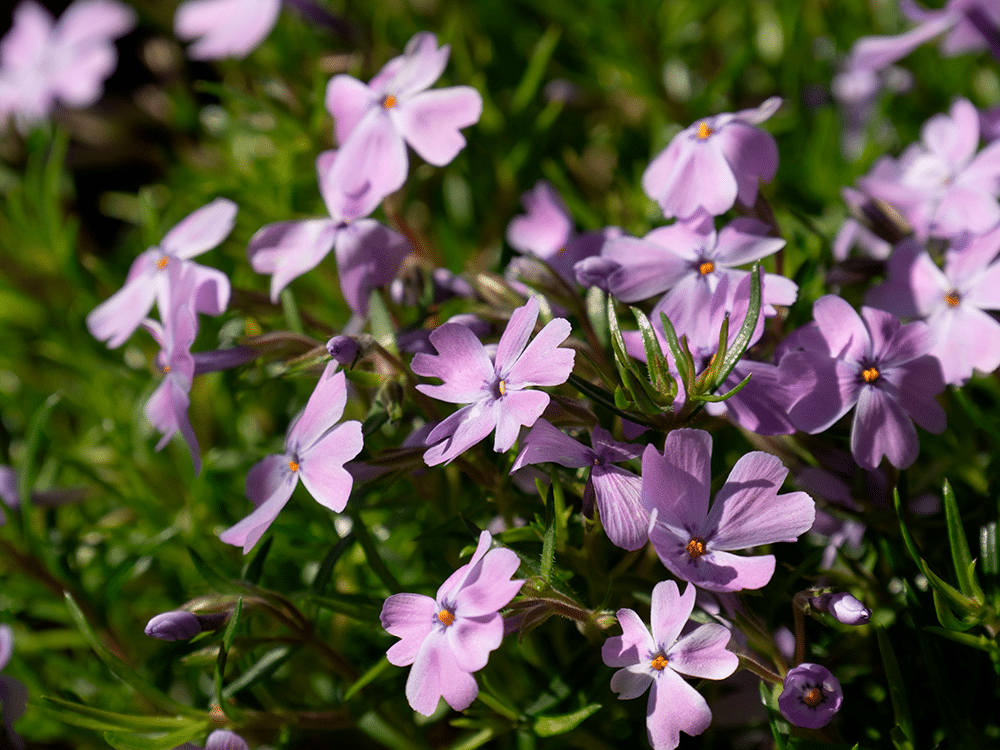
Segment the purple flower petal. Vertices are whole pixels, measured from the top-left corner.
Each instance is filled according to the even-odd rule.
[[[409,242],[404,236],[371,219],[361,219],[353,222],[336,234],[335,247],[341,290],[348,305],[358,315],[366,316],[368,312],[369,296],[374,289],[390,282],[395,276],[411,249]]]
[[[360,422],[353,420],[336,427],[303,454],[299,471],[301,480],[308,491],[317,502],[335,512],[343,511],[348,501],[353,484],[352,476],[343,468],[343,464],[357,456],[363,448],[362,428]]]
[[[216,729],[207,738],[205,746],[205,750],[248,750],[248,746],[246,742],[243,738],[231,731],[223,729]]]
[[[521,450],[511,470],[510,474],[527,465],[550,462],[571,468],[575,468],[592,465],[595,455],[594,451],[588,448],[556,428],[546,420],[538,419],[522,442]]]
[[[717,133],[714,137],[726,159],[737,182],[737,197],[742,204],[749,207],[753,206],[756,200],[759,181],[770,182],[775,176],[778,165],[778,153],[776,141],[771,134],[756,127],[738,122],[732,122]]]
[[[0,627],[0,670],[4,669],[9,662],[13,652],[13,631],[9,625],[3,624]]]
[[[653,683],[654,679],[647,671],[633,671],[629,668],[622,668],[614,673],[610,682],[610,689],[618,694],[618,700],[629,700],[640,697],[648,690]]]
[[[156,270],[156,259],[155,254],[147,252],[138,257],[133,263],[130,273],[131,278],[119,290],[89,313],[86,320],[88,329],[95,338],[101,341],[107,341],[109,348],[116,348],[125,342],[134,332],[151,309],[160,287],[159,275]]]
[[[328,363],[301,414],[290,428],[287,436],[286,445],[290,451],[298,452],[303,459],[322,437],[342,417],[347,398],[346,377],[343,372],[337,372],[336,363]],[[345,433],[343,437],[348,441],[354,438]]]
[[[676,748],[679,744],[681,731],[692,736],[700,734],[710,726],[712,717],[707,702],[698,692],[671,669],[665,668],[659,673],[652,686],[647,711],[647,729],[650,745],[654,748]]]
[[[384,603],[380,617],[381,624],[387,632],[401,639],[388,650],[387,657],[391,664],[402,667],[413,663],[421,645],[433,628],[433,620],[437,612],[437,602],[431,597],[410,593],[400,593],[388,597]]]
[[[602,256],[620,266],[608,277],[608,288],[617,299],[627,303],[647,299],[670,289],[689,274],[691,262],[677,252],[678,248],[700,248],[704,243],[704,237],[692,231],[688,225],[677,223],[656,231],[656,240],[652,239],[654,232],[643,239],[624,236],[609,241],[602,251]]]
[[[778,698],[778,705],[783,717],[796,726],[814,729],[822,727],[829,723],[839,710],[843,699],[843,693],[839,682],[826,668],[816,664],[803,663],[790,670],[784,680],[782,693]]]
[[[428,444],[433,444],[424,454],[425,464],[431,466],[449,462],[469,448],[483,440],[497,425],[498,414],[494,403],[480,401],[460,409],[445,419],[432,431],[427,440]]]
[[[490,613],[477,616],[469,616],[457,617],[454,623],[445,629],[449,648],[455,659],[457,667],[465,672],[475,672],[485,667],[488,661],[490,652],[500,647],[504,633],[503,619],[495,609]]]
[[[728,628],[718,624],[704,624],[685,636],[669,649],[668,660],[670,667],[681,674],[708,679],[721,680],[733,674],[739,666],[739,657],[726,649],[732,634]],[[693,591],[693,586],[688,584]]]
[[[602,659],[607,666],[614,667],[631,667],[640,663],[647,658],[649,654],[655,653],[657,646],[648,629],[636,613],[630,609],[624,608],[617,611],[617,618],[623,632],[622,636],[616,636],[608,638],[602,647]]]
[[[919,442],[914,425],[898,403],[879,388],[869,386],[862,389],[851,430],[851,453],[862,468],[875,469],[879,464],[883,456],[887,457],[892,465],[901,469],[908,468],[916,459],[919,452]]]
[[[834,295],[825,295],[816,301],[813,306],[814,318],[828,346],[829,353],[834,357],[850,356],[857,359],[870,350],[871,344],[870,335],[861,318],[851,305],[841,298]]]
[[[432,85],[442,75],[450,53],[450,45],[443,45],[438,49],[436,36],[429,32],[419,32],[408,41],[398,65],[394,70],[391,81],[385,84],[386,88],[398,97],[402,97],[422,91]]]
[[[366,85],[352,76],[342,74],[333,77],[328,84],[325,96],[325,104],[327,109],[334,118],[337,143],[343,145],[368,111],[376,98],[374,92]]]
[[[175,34],[183,40],[196,40],[187,50],[188,57],[198,60],[215,60],[229,57],[241,59],[258,46],[274,27],[281,9],[281,0],[188,0],[179,6],[174,21]]]
[[[425,161],[436,166],[443,166],[453,160],[467,142],[458,129],[477,123],[482,113],[483,101],[478,91],[467,85],[422,92],[400,103],[396,108],[400,129],[407,142]]]
[[[454,710],[464,710],[473,702],[478,694],[478,686],[472,675],[459,667],[455,655],[449,647],[445,629],[433,628],[422,644],[411,669],[406,686],[406,695],[411,707],[419,713],[428,716],[433,715],[442,696]]]
[[[448,592],[438,597],[454,601],[455,615],[461,618],[475,618],[496,612],[507,605],[517,594],[525,581],[515,579],[510,580],[520,566],[520,558],[512,550],[503,548],[490,549],[487,542],[487,551],[480,562],[471,562],[466,574],[457,593]],[[445,591],[445,584],[440,588]]]
[[[196,476],[200,474],[201,464],[200,449],[188,416],[190,402],[188,393],[176,378],[167,376],[145,404],[144,412],[149,422],[163,435],[155,448],[160,451],[172,438],[179,431],[187,443]]]
[[[515,249],[523,253],[533,253],[541,257],[548,257],[566,245],[573,231],[573,223],[565,203],[550,183],[544,180],[539,180],[531,191],[524,193],[521,197],[521,203],[528,215],[516,216],[508,225],[506,233],[507,242]]]
[[[247,474],[246,483],[246,495],[256,507],[249,515],[220,535],[220,541],[225,543],[243,547],[244,554],[248,553],[271,525],[287,502],[298,482],[298,474],[290,469],[287,455],[269,455],[253,466]]]
[[[514,310],[504,331],[498,343],[495,359],[495,372],[505,374],[521,355],[534,329],[539,310],[539,303],[537,297],[531,296],[524,305]]]
[[[496,402],[499,406],[495,409],[496,413],[496,430],[494,438],[494,452],[504,452],[509,450],[517,439],[520,427],[531,427],[549,404],[550,398],[547,393],[535,390],[509,391],[500,401]]]
[[[591,479],[602,524],[610,541],[617,546],[629,550],[640,549],[648,540],[649,513],[643,506],[641,500],[642,478],[632,473],[614,466],[595,466],[591,473]]]
[[[231,200],[220,197],[191,213],[167,232],[160,244],[160,248],[169,254],[180,258],[189,259],[218,246],[231,232],[234,227],[238,206]]]
[[[482,394],[484,385],[491,385],[495,375],[493,365],[478,337],[465,326],[449,322],[442,325],[430,333],[430,340],[437,351],[437,355],[415,354],[410,368],[418,375],[439,378],[445,382],[440,385],[418,385],[417,390],[436,399],[452,403],[468,403],[478,400]]]
[[[651,606],[651,620],[652,634],[656,649],[671,649],[691,615],[695,604],[696,589],[690,582],[682,595],[675,581],[662,581],[653,587]]]
[[[575,353],[572,349],[558,346],[569,336],[571,329],[569,322],[561,317],[548,322],[538,334],[527,346],[513,364],[505,370],[500,367],[500,354],[498,348],[497,363],[498,372],[506,375],[506,381],[509,387],[519,389],[534,386],[554,386],[565,382],[573,368]]]
[[[276,303],[281,290],[290,282],[318,265],[333,247],[340,229],[336,222],[326,219],[279,222],[268,224],[254,234],[249,243],[247,253],[250,264],[257,273],[271,274],[271,300]]]
[[[408,169],[408,161],[404,139],[382,107],[372,110],[356,125],[338,153],[337,168],[331,176],[347,194],[362,192],[367,187],[382,197],[397,190],[404,184]]]

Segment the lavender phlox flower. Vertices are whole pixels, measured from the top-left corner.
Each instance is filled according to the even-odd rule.
[[[245,554],[249,552],[269,527],[291,496],[300,479],[315,500],[333,512],[342,512],[346,506],[353,484],[352,476],[343,468],[343,464],[359,454],[363,446],[361,423],[355,420],[337,424],[343,414],[347,398],[345,373],[336,371],[337,363],[329,363],[303,410],[288,430],[284,453],[269,455],[252,467],[246,477],[246,495],[255,508],[247,517],[220,535],[220,541],[242,547]]]
[[[778,493],[788,471],[775,456],[757,451],[742,455],[709,510],[712,437],[702,430],[680,429],[667,434],[663,456],[652,446],[647,446],[642,458],[642,502],[651,512],[650,540],[664,565],[676,576],[712,591],[734,591],[760,588],[770,580],[776,567],[774,555],[738,556],[731,551],[796,539],[812,526],[815,513],[814,501],[804,492]]]
[[[810,599],[810,605],[819,611],[827,612],[840,623],[853,626],[867,624],[871,616],[871,610],[849,592],[838,592],[821,595]]]
[[[558,347],[570,333],[570,323],[561,317],[552,320],[528,343],[539,313],[539,300],[534,296],[514,311],[501,338],[493,362],[475,334],[463,325],[445,323],[429,335],[438,355],[416,354],[411,365],[413,372],[424,377],[435,377],[445,381],[440,385],[419,384],[416,388],[425,394],[446,402],[466,405],[442,421],[430,434],[427,442],[434,445],[425,453],[425,462],[431,466],[450,461],[494,431],[494,451],[501,452],[508,450],[517,438],[520,427],[533,425],[549,402],[549,394],[528,388],[532,386],[554,386],[566,382],[572,370],[575,352],[571,349]]]
[[[32,0],[23,0],[14,9],[12,26],[0,42],[0,128],[12,115],[19,130],[25,131],[33,124],[48,117],[57,101],[74,108],[86,107],[96,102],[103,93],[103,83],[116,68],[118,56],[113,40],[131,31],[135,24],[135,12],[128,6],[115,0],[77,0],[66,9],[57,22],[42,5]]]
[[[400,351],[417,354],[421,353],[429,355],[435,354],[435,350],[431,343],[430,335],[434,332],[423,327],[410,331],[397,333],[397,346]],[[487,335],[491,329],[490,324],[476,315],[469,313],[460,313],[449,318],[447,323],[461,325],[469,329],[475,336],[480,337]],[[487,347],[487,354],[491,353]]]
[[[361,219],[376,208],[382,196],[367,190],[352,194],[343,190],[337,176],[342,160],[342,152],[331,151],[320,153],[316,163],[319,185],[330,218],[283,221],[266,225],[253,235],[247,247],[248,260],[256,272],[271,275],[271,300],[276,303],[282,289],[294,279],[317,266],[331,250],[335,251],[340,285],[345,300],[352,311],[362,316],[367,315],[371,290],[387,283],[394,277],[411,248],[405,237],[372,219]]]
[[[911,239],[899,245],[889,261],[886,282],[870,291],[865,301],[869,304],[903,317],[913,317],[925,320],[933,334],[933,344],[928,352],[940,361],[945,383],[963,385],[976,370],[987,374],[1000,367],[1000,325],[986,310],[1000,310],[1000,226],[983,235],[963,235],[953,240],[944,256],[944,268],[938,268],[923,245]]]
[[[157,364],[164,376],[160,384],[147,401],[144,410],[147,420],[163,435],[156,447],[157,452],[167,445],[176,433],[180,432],[188,446],[196,475],[200,474],[201,466],[200,449],[188,415],[195,365],[190,350],[198,331],[197,317],[193,309],[194,286],[197,276],[192,268],[176,265],[168,273],[170,285],[181,300],[171,309],[167,310],[162,324],[150,319],[143,320],[143,326],[160,345],[161,351],[157,357]]]
[[[913,84],[913,74],[897,65],[888,65],[883,69],[859,66],[850,54],[844,61],[843,69],[833,79],[830,89],[840,108],[843,122],[843,130],[841,136],[842,154],[855,160],[863,154],[866,140],[864,132],[872,116],[878,96],[885,89],[897,93],[909,90]]]
[[[987,142],[991,142],[1000,139],[1000,106],[996,106],[979,112],[980,128],[980,136]]]
[[[900,0],[900,10],[909,18],[926,26],[937,23],[944,24],[948,31],[941,42],[940,51],[947,58],[967,53],[989,50],[994,57],[1000,60],[1000,6],[990,0],[949,0],[943,8],[932,10],[925,9],[913,0]]]
[[[472,674],[486,666],[490,653],[501,645],[505,627],[499,610],[508,604],[519,591],[524,580],[511,580],[521,562],[514,552],[505,548],[491,549],[492,537],[488,531],[482,531],[471,561],[456,570],[438,589],[435,597],[409,593],[395,594],[386,599],[380,617],[382,625],[390,634],[400,638],[386,653],[388,661],[397,666],[412,666],[406,685],[406,694],[410,707],[427,717],[435,712],[441,697],[455,710],[465,710],[478,695],[478,686]]]
[[[615,441],[608,431],[598,426],[591,433],[592,448],[588,448],[559,430],[545,419],[538,419],[522,442],[522,448],[512,468],[511,473],[527,465],[550,462],[571,468],[591,467],[584,493],[584,513],[590,516],[595,500],[607,537],[616,545],[628,550],[639,549],[648,539],[649,514],[640,501],[641,478],[633,473],[611,464],[637,458],[641,452],[641,447]]]
[[[248,745],[244,739],[232,731],[222,729],[218,729],[210,733],[205,743],[204,750],[248,750]],[[186,743],[173,749],[176,750],[201,750],[200,747],[191,743]]]
[[[158,614],[150,619],[144,630],[147,636],[166,641],[189,640],[199,633],[217,628],[228,619],[230,613],[226,612],[203,614],[195,613],[185,610],[174,610]]]
[[[173,305],[189,302],[194,312],[215,315],[221,314],[227,308],[230,295],[230,284],[227,276],[221,271],[194,263],[190,259],[219,245],[231,233],[238,209],[235,203],[225,198],[218,198],[187,216],[167,232],[160,244],[145,250],[132,264],[123,287],[89,313],[86,320],[88,329],[94,337],[107,343],[110,348],[116,348],[127,340],[156,303],[162,320],[166,320]],[[169,280],[181,277],[172,275],[173,265],[194,273],[192,300],[173,300]]]
[[[839,261],[846,260],[852,248],[857,248],[866,257],[878,260],[885,260],[892,252],[892,245],[878,236],[858,220],[847,217],[832,244],[832,253],[834,258]],[[841,192],[846,203],[859,211],[869,198],[862,193],[852,188],[844,187]]]
[[[178,6],[174,19],[174,31],[180,39],[194,42],[187,49],[187,56],[197,60],[213,60],[225,58],[243,58],[256,48],[270,33],[277,22],[281,7],[281,0],[187,0]]]
[[[443,73],[450,51],[449,44],[438,48],[436,36],[422,31],[409,40],[402,56],[393,58],[366,84],[348,75],[336,75],[328,84],[325,101],[328,111],[334,116],[336,140],[341,147],[343,168],[337,175],[339,185],[347,192],[371,190],[380,196],[388,195],[403,185],[408,172],[407,143],[428,163],[441,167],[452,160],[465,145],[465,140],[459,130],[479,121],[483,104],[481,95],[469,85],[427,90]]]
[[[918,237],[952,237],[964,232],[983,233],[1000,224],[1000,206],[997,201],[1000,190],[1000,143],[992,143],[979,151],[979,114],[968,100],[957,98],[948,113],[932,116],[921,128],[921,142],[908,147],[894,163],[888,156],[877,162],[870,173],[857,181],[863,191],[894,206],[902,212]]]
[[[729,277],[732,288],[742,279],[749,276],[749,272],[735,268],[771,255],[781,249],[785,243],[783,239],[768,236],[769,226],[755,219],[740,217],[716,232],[712,217],[703,214],[689,222],[680,222],[654,230],[643,238],[619,237],[608,242],[602,255],[620,266],[608,279],[609,290],[617,298],[625,302],[644,300],[666,291],[654,310],[654,319],[658,320],[660,310],[667,314],[675,328],[687,331],[707,331],[711,297],[723,276]],[[774,305],[791,305],[797,297],[797,284],[782,276],[766,273],[763,282],[765,314],[775,315]]]
[[[885,455],[896,468],[906,468],[915,461],[919,451],[919,443],[913,421],[933,434],[943,432],[947,421],[944,411],[934,397],[945,388],[940,363],[928,353],[933,343],[933,334],[925,323],[918,321],[903,325],[895,315],[864,306],[860,316],[844,299],[827,294],[813,305],[816,326],[799,339],[802,349],[785,354],[778,365],[790,398],[789,417],[800,430],[813,434],[826,430],[857,404],[851,432],[851,453],[862,468],[874,469]]]
[[[28,691],[23,683],[12,677],[0,674],[0,716],[6,729],[7,741],[11,747],[21,750],[25,747],[24,741],[14,729],[14,724],[22,717],[26,710],[28,701]],[[5,624],[0,624],[0,672],[6,667],[12,657],[14,644],[12,627]]]
[[[780,713],[795,726],[813,729],[822,727],[829,723],[840,709],[843,698],[843,693],[839,682],[828,669],[818,664],[802,663],[790,670],[785,677],[782,692],[777,699]]]
[[[712,722],[712,714],[705,699],[681,675],[718,681],[732,675],[739,665],[739,658],[725,648],[731,637],[730,629],[715,623],[703,624],[679,639],[682,629],[688,621],[695,605],[695,587],[689,583],[682,596],[675,581],[662,581],[655,586],[652,593],[650,629],[632,609],[618,609],[617,617],[624,634],[609,638],[602,647],[602,658],[606,665],[619,668],[611,678],[611,688],[621,700],[635,699],[650,691],[647,713],[647,729],[649,741],[654,750],[671,750],[679,745],[680,731],[693,736],[703,733]]]
[[[574,275],[578,284],[585,288],[597,287],[605,292],[609,291],[609,278],[621,267],[618,263],[602,256],[592,256],[577,262],[574,266]]]
[[[723,113],[700,120],[679,133],[649,165],[643,174],[642,183],[644,191],[659,204],[667,218],[690,219],[702,210],[716,217],[731,209],[737,200],[748,208],[755,203],[759,180],[770,181],[776,173],[778,162],[777,146],[773,136],[756,126],[772,116],[782,103],[781,97],[772,97],[756,108],[733,113]]]
[[[574,265],[586,258],[597,256],[608,239],[621,233],[616,227],[577,234],[574,228],[572,217],[564,201],[552,185],[544,180],[539,180],[531,191],[522,194],[521,203],[527,213],[513,218],[507,228],[506,237],[509,244],[519,252],[541,258],[572,287],[576,279]]]

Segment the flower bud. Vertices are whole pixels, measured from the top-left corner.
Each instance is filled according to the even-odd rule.
[[[803,663],[790,670],[786,676],[783,685],[783,691],[778,698],[779,711],[794,726],[813,729],[822,727],[829,723],[840,708],[844,696],[839,681],[823,666],[810,663]]]
[[[205,746],[205,750],[248,750],[248,745],[240,736],[228,730],[223,730],[219,729],[212,732],[208,737]]]
[[[352,364],[358,355],[359,351],[359,345],[355,339],[346,335],[338,335],[331,338],[327,343],[327,350],[333,359],[342,365],[346,366]]]
[[[605,291],[608,291],[608,279],[621,265],[615,261],[598,256],[591,256],[576,263],[573,269],[577,281],[583,288],[597,287]]]
[[[215,613],[200,615],[184,610],[175,610],[156,615],[148,622],[144,632],[148,636],[166,641],[187,640],[204,631],[214,629],[220,626],[229,616],[228,612]]]
[[[810,599],[810,603],[816,610],[827,612],[842,624],[853,626],[867,624],[871,615],[871,610],[851,594],[847,592],[839,592],[832,594],[826,594]]]

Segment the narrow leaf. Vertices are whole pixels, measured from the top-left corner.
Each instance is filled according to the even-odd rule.
[[[134,732],[143,732],[175,730],[191,723],[192,719],[176,716],[143,716],[122,714],[95,708],[53,696],[42,696],[41,700],[53,705],[39,705],[38,708],[68,724],[79,727],[101,731],[112,729]]]
[[[885,668],[895,720],[907,739],[911,740],[914,734],[909,703],[906,692],[906,685],[888,635],[882,627],[877,626],[876,631],[879,647]]]
[[[545,516],[545,530],[543,538],[543,546],[540,563],[540,575],[546,583],[550,582],[554,560],[556,524],[553,492],[547,490],[544,494]]]
[[[255,585],[259,583],[262,576],[264,564],[272,545],[274,537],[269,535],[248,563],[242,577],[246,581]]]
[[[114,730],[109,730],[104,733],[104,740],[116,750],[170,750],[193,740],[204,734],[208,729],[210,723],[206,722],[203,724],[189,727],[166,734],[155,734],[142,735],[130,734]]]
[[[391,666],[387,659],[384,657],[370,668],[353,683],[345,693],[343,701],[346,703],[361,690],[373,681]]]
[[[974,563],[966,536],[963,527],[954,492],[949,482],[945,478],[942,491],[946,522],[952,557],[960,590],[966,596],[982,602],[984,597],[983,592],[976,579],[973,571]]]
[[[252,687],[272,674],[292,657],[293,649],[287,645],[282,645],[271,650],[264,654],[254,665],[222,690],[222,697],[227,700],[242,690]]]
[[[747,315],[722,363],[717,382],[723,382],[728,376],[749,347],[761,310],[762,301],[761,280],[762,271],[759,263],[756,263],[751,272],[751,285],[749,305]]]
[[[717,394],[705,393],[694,397],[693,400],[709,402],[721,402],[726,400],[735,395],[745,387],[752,377],[752,373],[749,373],[743,380],[727,393],[723,394]]]
[[[902,536],[906,547],[911,557],[918,567],[921,567],[921,556],[916,544],[912,538],[903,520],[900,497],[898,487],[893,489],[893,501],[899,523]]]
[[[534,725],[535,733],[540,737],[548,737],[563,734],[574,729],[587,718],[597,712],[602,706],[597,703],[592,703],[572,713],[552,716],[540,716],[535,719]]]

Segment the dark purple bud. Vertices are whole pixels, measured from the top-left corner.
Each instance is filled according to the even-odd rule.
[[[153,617],[148,623],[145,629],[145,635],[166,641],[187,640],[204,631],[217,628],[228,619],[229,613],[223,612],[199,615],[185,610],[176,610],[162,613]]]
[[[205,750],[248,750],[248,745],[239,735],[227,730],[215,730],[208,736],[205,746]]]
[[[352,337],[344,335],[338,335],[331,338],[327,343],[327,349],[332,358],[339,363],[346,366],[352,364],[358,355],[360,348],[357,341]]]
[[[795,726],[814,729],[827,725],[839,710],[843,699],[843,693],[839,682],[828,669],[820,665],[808,663],[803,663],[790,670],[786,676],[783,685],[783,691],[778,698],[778,704],[781,714]]]
[[[621,266],[615,261],[597,256],[591,256],[576,263],[573,268],[577,281],[583,288],[597,287],[607,292],[608,286],[608,277]]]
[[[840,592],[831,596],[827,605],[827,611],[838,621],[847,625],[862,625],[868,623],[871,615],[871,610],[848,592]]]

